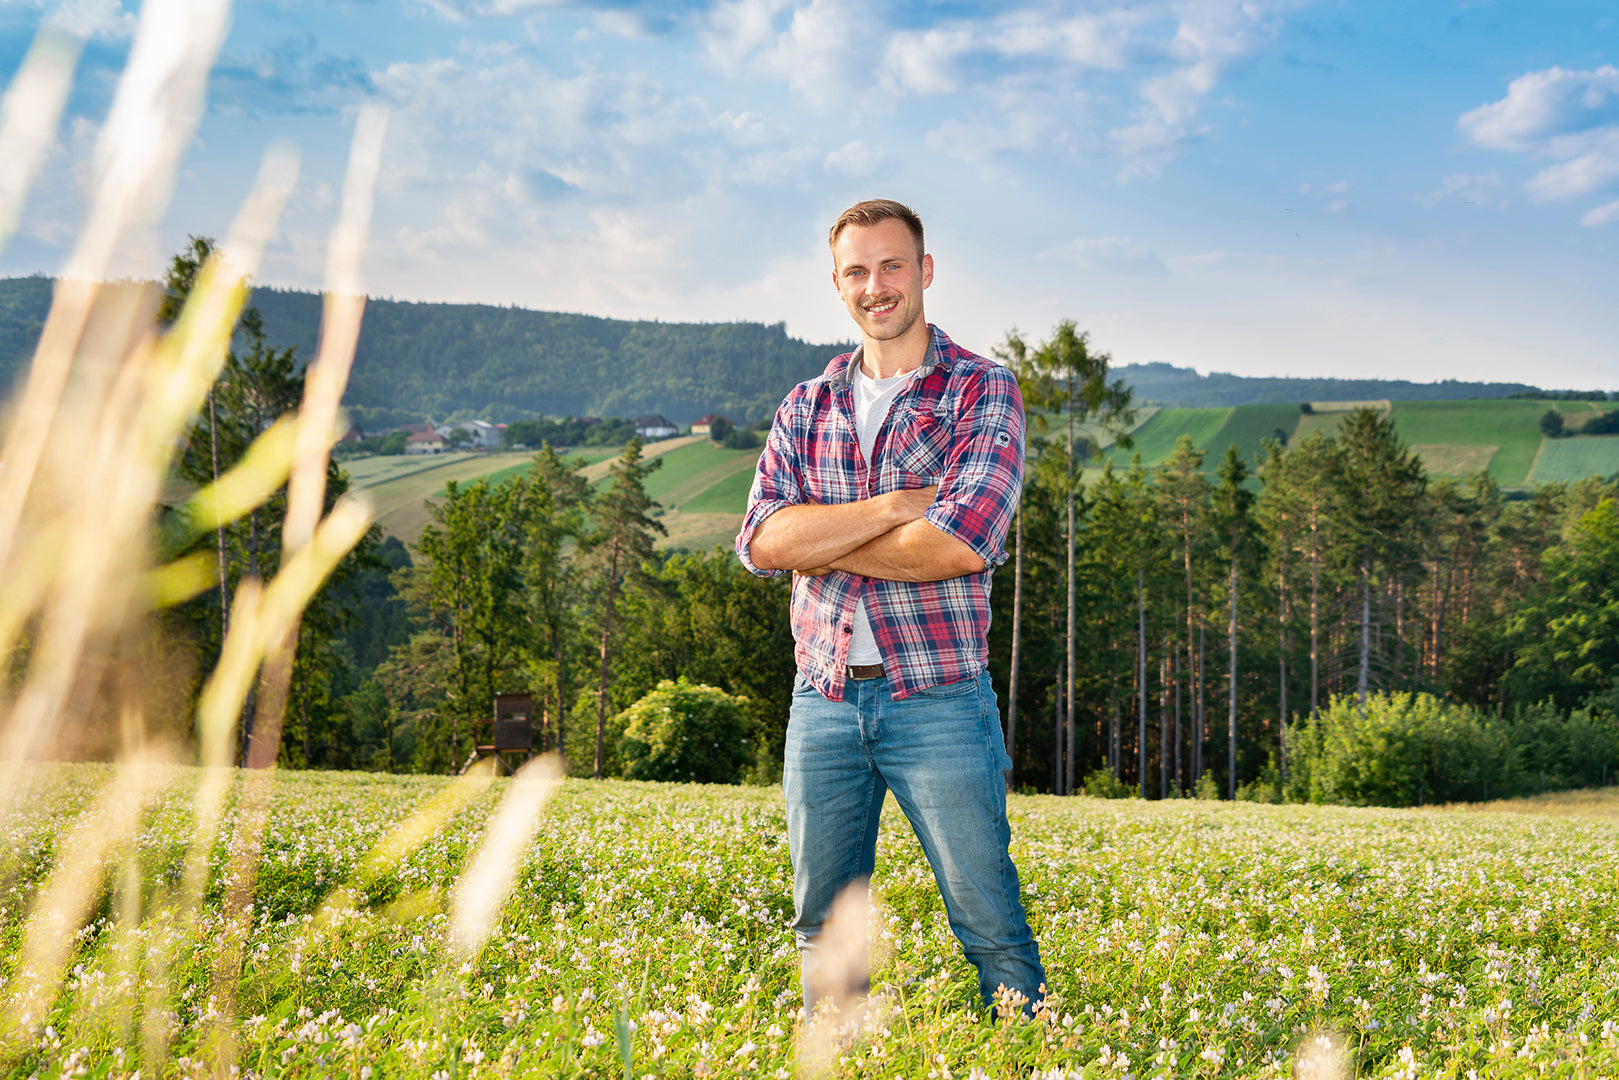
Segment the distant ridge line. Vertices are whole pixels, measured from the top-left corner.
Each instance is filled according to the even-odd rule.
[[[1118,365],[1115,373],[1134,389],[1138,402],[1178,407],[1223,407],[1252,404],[1305,404],[1335,407],[1334,403],[1498,399],[1526,393],[1542,392],[1542,388],[1523,383],[1461,381],[1450,379],[1429,383],[1395,380],[1324,377],[1278,377],[1244,376],[1221,372],[1201,374],[1195,370],[1161,362]]]

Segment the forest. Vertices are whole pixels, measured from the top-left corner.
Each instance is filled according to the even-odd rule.
[[[561,416],[628,417],[657,412],[685,425],[710,412],[741,422],[768,419],[788,386],[818,373],[845,345],[808,343],[788,336],[783,323],[673,323],[625,320],[488,305],[431,303],[370,299],[343,402],[357,424],[368,431],[419,422],[471,419],[510,421]],[[0,280],[0,388],[9,386],[29,362],[51,303],[53,282],[44,276]],[[268,348],[289,349],[303,362],[315,355],[322,303],[317,293],[259,287],[251,292]]]
[[[999,354],[1018,372],[1031,417],[1030,466],[1006,564],[995,573],[989,655],[1019,790],[1159,797],[1196,793],[1249,799],[1401,804],[1495,797],[1532,790],[1604,783],[1619,764],[1619,486],[1611,479],[1542,485],[1517,498],[1483,475],[1432,480],[1383,414],[1360,409],[1334,430],[1266,444],[1254,462],[1229,449],[1215,469],[1187,437],[1155,468],[1103,458],[1095,433],[1127,428],[1135,401],[1114,367],[1069,323],[1042,344],[1010,336]],[[374,537],[325,591],[303,647],[281,755],[290,766],[444,772],[460,767],[487,728],[494,693],[534,693],[542,745],[563,747],[576,775],[770,781],[777,770],[793,673],[785,582],[751,577],[728,550],[659,552],[657,509],[643,488],[657,462],[629,441],[602,486],[590,486],[547,444],[518,477],[446,486],[415,551]],[[692,714],[702,733],[663,731],[664,741],[745,743],[748,751],[653,772],[634,706],[652,693],[694,702],[694,686],[715,690]],[[227,530],[228,584],[252,572],[252,518]],[[216,589],[176,613],[206,650],[221,603]]]

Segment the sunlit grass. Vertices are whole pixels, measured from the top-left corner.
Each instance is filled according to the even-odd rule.
[[[874,993],[861,1030],[833,1038],[813,1061],[834,1076],[1242,1076],[1288,1077],[1301,1048],[1324,1068],[1342,1058],[1361,1076],[1605,1076],[1619,1067],[1616,877],[1619,847],[1609,821],[1559,816],[1068,799],[1013,797],[1014,851],[1056,999],[1049,1021],[988,1023],[916,842],[891,806],[883,819],[873,919]],[[788,1076],[798,1072],[800,1006],[782,806],[776,789],[564,781],[524,838],[504,832],[514,884],[480,948],[457,938],[455,892],[482,850],[495,851],[497,810],[515,788],[508,781],[293,773],[279,778],[266,823],[235,995],[237,1061],[261,1075],[482,1075],[623,1076],[621,1029],[638,1076]],[[76,1060],[117,1061],[110,1075],[131,1075],[143,1053],[140,1029],[123,1019],[159,1012],[174,1072],[206,1058],[216,997],[211,978],[223,897],[212,885],[192,933],[173,939],[168,922],[120,923],[122,885],[112,876],[74,947],[62,989],[17,1063],[23,1075],[64,1076]],[[18,916],[48,884],[56,845],[119,775],[108,766],[38,766],[27,779],[33,810],[0,821],[0,835],[20,857],[0,896],[0,972],[17,963]],[[141,821],[132,861],[145,891],[177,880],[193,830],[198,769],[170,769]],[[210,857],[214,874],[225,872],[233,845],[234,810]]]

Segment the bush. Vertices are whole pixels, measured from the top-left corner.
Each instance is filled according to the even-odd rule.
[[[1275,804],[1283,802],[1282,781],[1275,754],[1271,754],[1259,777],[1247,783],[1239,784],[1236,793],[1236,801],[1242,801]]]
[[[1521,786],[1517,749],[1506,725],[1467,707],[1448,704],[1428,694],[1393,693],[1372,695],[1362,707],[1353,696],[1337,696],[1306,725],[1313,729],[1304,740],[1312,757],[1308,768],[1310,801],[1354,805],[1408,806],[1439,802],[1474,801],[1515,795]]]
[[[1512,729],[1520,749],[1524,787],[1531,791],[1601,786],[1613,774],[1615,762],[1619,760],[1619,731],[1611,717],[1579,708],[1564,716],[1550,702],[1517,711],[1512,722]]]
[[[623,733],[618,743],[618,756],[627,779],[713,783],[738,783],[756,762],[757,752],[753,737],[757,726],[747,713],[748,699],[730,695],[717,688],[693,683],[683,676],[677,681],[662,680],[652,692],[614,718]]]
[[[1194,783],[1192,791],[1194,798],[1201,800],[1220,800],[1220,785],[1212,772],[1204,772]]]
[[[1127,785],[1110,770],[1104,767],[1099,767],[1084,778],[1081,788],[1083,794],[1088,797],[1109,799],[1128,798],[1135,794],[1134,789]]]

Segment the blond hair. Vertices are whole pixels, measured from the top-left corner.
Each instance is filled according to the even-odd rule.
[[[841,214],[829,231],[829,247],[834,247],[841,233],[849,226],[871,227],[885,220],[898,220],[904,223],[914,238],[918,259],[925,253],[923,227],[919,217],[912,209],[897,201],[886,199],[873,199],[860,202],[850,207]]]

